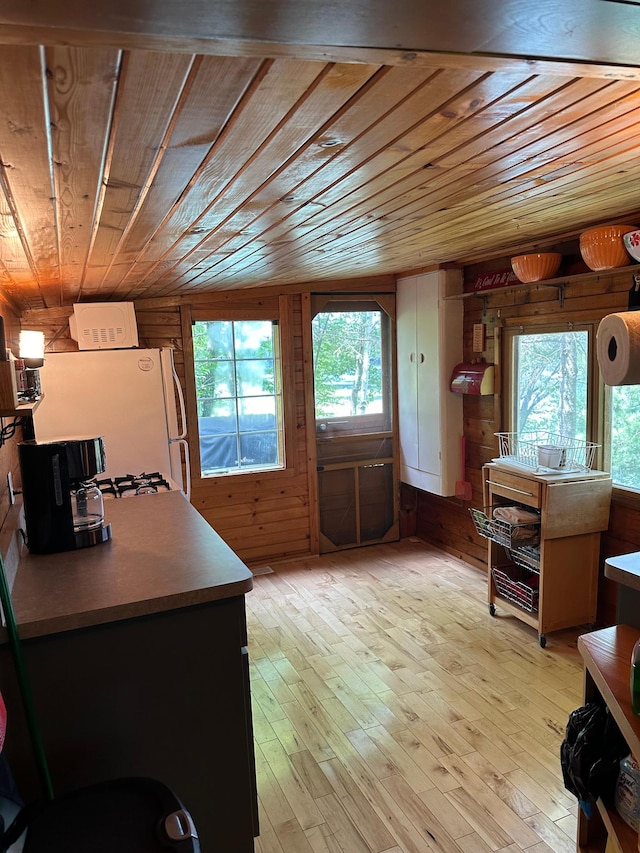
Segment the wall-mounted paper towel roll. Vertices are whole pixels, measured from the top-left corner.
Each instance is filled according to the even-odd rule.
[[[600,369],[605,384],[612,386],[640,384],[640,310],[606,315],[600,323],[597,332],[597,356]]]

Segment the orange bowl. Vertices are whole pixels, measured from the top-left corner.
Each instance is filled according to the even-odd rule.
[[[582,258],[590,269],[595,271],[616,268],[630,264],[630,257],[624,243],[624,234],[637,230],[637,226],[626,224],[613,224],[589,229],[581,234],[579,242]]]
[[[519,280],[524,283],[539,281],[551,278],[555,275],[560,265],[562,258],[561,253],[538,253],[518,256],[511,258],[511,263],[513,271]]]

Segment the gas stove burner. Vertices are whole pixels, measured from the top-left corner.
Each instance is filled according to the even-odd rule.
[[[109,497],[118,498],[157,493],[163,491],[170,491],[172,487],[166,478],[159,472],[148,473],[144,472],[136,475],[128,474],[110,479],[97,480],[97,484],[105,498]]]
[[[115,477],[115,485],[121,497],[155,493],[159,491],[168,491],[170,488],[169,484],[158,471],[148,474],[144,472],[138,475],[132,475],[128,474],[122,477]]]
[[[112,497],[113,498],[117,498],[118,496],[117,490],[114,483],[112,479],[96,479],[94,482],[100,490],[104,498]]]

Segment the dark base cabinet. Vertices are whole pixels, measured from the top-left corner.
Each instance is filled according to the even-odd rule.
[[[23,653],[34,699],[34,705],[56,795],[98,780],[135,775],[154,777],[168,784],[192,813],[204,853],[251,853],[258,825],[244,597],[240,596],[147,616],[23,641]],[[19,788],[27,800],[40,796],[37,773],[9,648],[0,648],[1,687],[8,710],[7,750]]]

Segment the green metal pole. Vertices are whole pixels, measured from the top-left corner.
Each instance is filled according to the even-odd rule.
[[[30,737],[36,760],[38,773],[43,791],[48,800],[54,800],[52,783],[39,729],[35,714],[31,690],[24,663],[14,611],[1,555],[0,556],[0,598],[7,626],[11,650]]]

